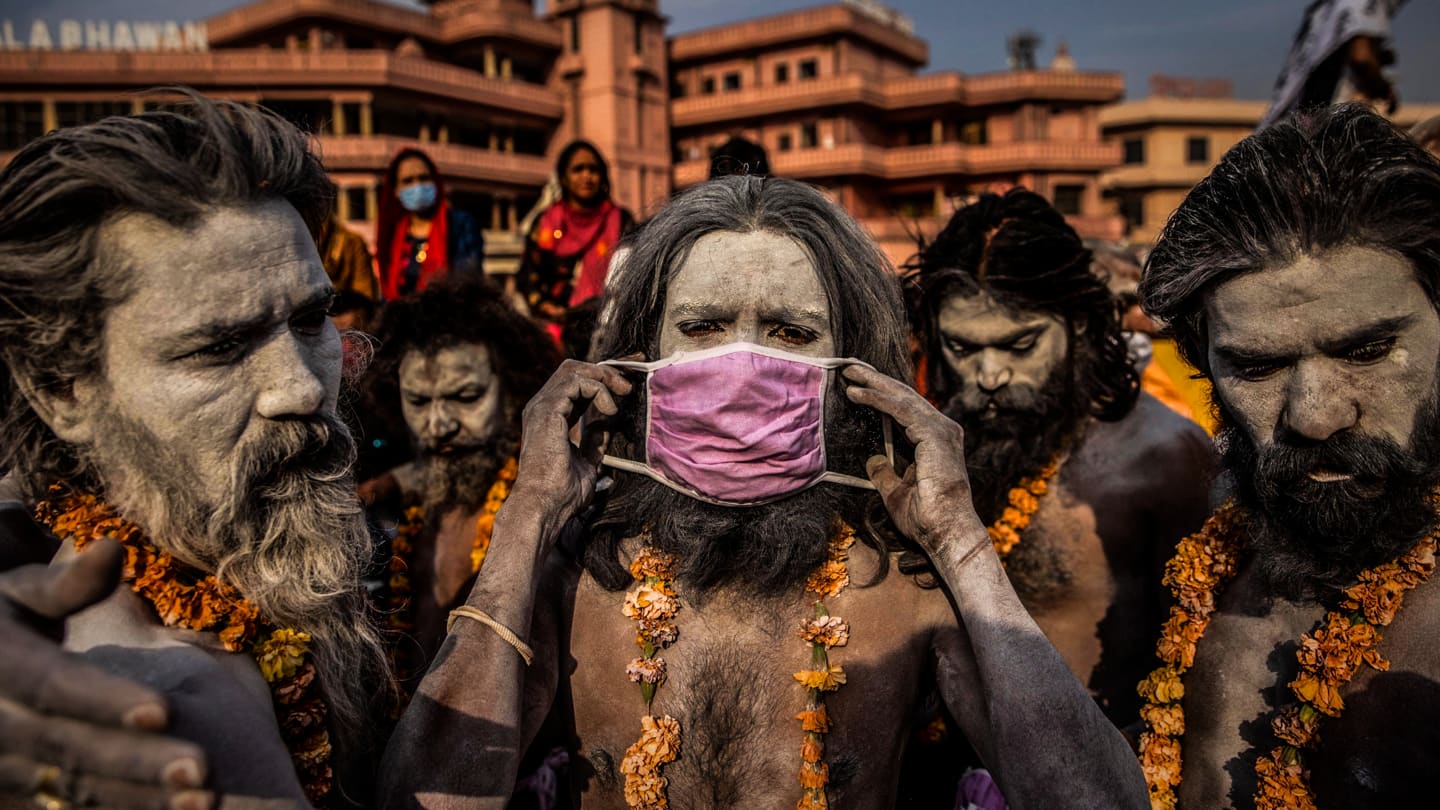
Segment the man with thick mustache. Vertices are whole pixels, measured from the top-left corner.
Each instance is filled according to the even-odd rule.
[[[1162,664],[1141,686],[1148,729],[1141,739],[1142,757],[1155,807],[1308,807],[1343,808],[1412,807],[1433,805],[1440,695],[1440,589],[1432,580],[1437,527],[1435,488],[1440,482],[1440,373],[1440,163],[1383,119],[1357,106],[1301,115],[1242,142],[1196,187],[1170,221],[1147,267],[1141,289],[1147,311],[1170,325],[1186,358],[1212,380],[1221,423],[1222,464],[1232,498],[1199,533],[1183,542],[1165,577],[1177,597],[1157,648]]]
[[[444,636],[447,614],[463,601],[488,551],[495,516],[515,478],[522,408],[559,364],[552,341],[529,320],[509,306],[498,289],[480,280],[460,277],[429,286],[417,295],[387,303],[376,329],[377,349],[365,383],[367,405],[388,422],[402,421],[409,429],[415,459],[361,485],[359,493],[373,514],[398,519],[386,596],[387,617],[399,675],[407,691],[413,691]]]
[[[122,805],[157,801],[143,783],[176,788],[207,784],[229,806],[351,803],[365,798],[376,752],[370,715],[389,681],[388,667],[358,583],[371,546],[350,473],[356,449],[335,411],[341,383],[341,342],[326,313],[334,294],[311,238],[332,210],[334,189],[300,132],[270,113],[196,98],[181,107],[54,132],[20,151],[0,175],[0,467],[62,545],[58,560],[100,558],[48,583],[33,571],[8,580],[6,615],[40,628],[104,593],[104,587],[74,587],[113,560],[110,537],[123,546],[125,586],[65,622],[65,645],[97,668],[149,687],[116,687],[114,677],[92,682],[12,624],[5,655],[37,654],[54,667],[38,679],[21,671],[6,678],[7,699],[0,714],[0,787],[32,791],[43,807],[73,802]],[[192,745],[145,745],[114,729],[83,735],[56,712],[132,729],[163,726]]]
[[[1019,188],[1002,195],[987,194],[956,212],[944,230],[909,263],[910,310],[925,353],[930,399],[965,429],[965,455],[977,513],[986,524],[1014,588],[1036,621],[1115,724],[1124,727],[1139,718],[1134,684],[1150,669],[1149,640],[1168,606],[1168,594],[1157,580],[1177,540],[1198,528],[1208,514],[1213,452],[1205,432],[1140,391],[1113,298],[1077,234],[1042,196]]]
[[[969,501],[961,430],[910,388],[903,309],[897,280],[854,221],[812,188],[791,181],[731,176],[683,192],[640,232],[614,295],[614,318],[598,349],[599,365],[567,361],[527,407],[519,477],[498,518],[487,563],[390,745],[383,776],[385,802],[439,807],[500,807],[509,795],[519,759],[548,715],[559,715],[578,752],[576,796],[592,807],[892,807],[910,710],[934,683],[1016,807],[1144,805],[1132,755],[1021,606]],[[882,415],[913,450],[911,462],[886,460]],[[613,480],[597,478],[603,430]],[[912,572],[943,585],[921,588]]]

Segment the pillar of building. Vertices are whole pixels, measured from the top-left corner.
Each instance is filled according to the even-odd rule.
[[[513,75],[513,65],[511,57],[507,56],[502,56],[500,60],[500,78],[503,80],[510,80]]]
[[[585,57],[583,63],[556,73],[555,86],[568,100],[566,114],[572,126],[568,135],[592,141],[610,163],[612,191],[618,203],[638,212],[650,210],[668,198],[670,172],[668,98],[668,70],[664,34],[664,20],[659,13],[658,0],[589,0],[583,3],[547,0],[547,18],[564,22],[563,27],[577,26]],[[552,141],[552,155],[570,139],[561,134]]]
[[[46,98],[41,101],[43,131],[47,133],[51,132],[59,128],[57,112],[54,99]]]
[[[373,119],[373,105],[372,101],[367,100],[360,103],[360,113],[359,117],[360,133],[362,136],[369,137],[374,134]]]
[[[944,142],[944,121],[938,117],[932,120],[931,135],[931,144],[940,144]]]
[[[487,43],[483,48],[483,75],[488,78],[494,78],[497,73],[497,67],[496,54],[493,46]]]
[[[332,134],[336,136],[346,136],[344,108],[344,103],[337,99],[332,99]]]
[[[449,131],[447,123],[440,123],[436,136],[436,140],[440,143],[444,144],[449,142]]]
[[[379,210],[378,201],[378,192],[376,186],[372,184],[366,187],[365,191],[366,209],[364,219],[371,219],[371,212],[375,212]]]
[[[352,217],[349,204],[349,196],[346,189],[340,189],[336,199],[337,217],[342,221],[349,221]]]

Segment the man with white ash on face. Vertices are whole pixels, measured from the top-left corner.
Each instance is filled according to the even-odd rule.
[[[385,594],[386,620],[398,676],[407,693],[417,685],[445,634],[446,616],[464,600],[488,552],[495,516],[516,479],[521,410],[559,364],[552,341],[527,318],[510,307],[498,289],[481,280],[459,277],[434,284],[416,295],[387,303],[375,330],[377,349],[365,382],[365,405],[391,422],[404,421],[416,458],[360,485],[359,493],[372,515],[397,521]]]
[[[439,807],[502,806],[524,751],[548,713],[561,712],[578,743],[577,794],[593,807],[892,806],[911,708],[934,683],[1015,807],[1144,805],[1132,756],[1021,606],[969,501],[961,431],[907,385],[906,332],[898,283],[852,219],[808,186],[782,180],[732,176],[682,193],[640,233],[614,294],[614,319],[598,350],[602,365],[568,361],[527,407],[519,477],[497,523],[485,568],[391,743],[383,776],[385,801]],[[882,416],[913,446],[913,462],[899,471],[882,455]],[[608,430],[613,483],[597,493],[600,429]],[[945,587],[923,588],[911,574],[936,578]],[[578,448],[568,438],[577,422],[584,433]]]
[[[383,806],[504,806],[522,753],[552,711],[582,757],[577,792],[593,806],[892,806],[910,707],[934,683],[1015,807],[1143,806],[1145,793],[1134,757],[1023,609],[970,503],[961,430],[911,390],[899,284],[856,224],[815,190],[793,182],[742,177],[708,183],[679,197],[643,232],[616,293],[616,320],[599,352],[617,365],[565,364],[527,407],[519,470],[474,589],[387,748]],[[6,723],[30,736],[0,735],[0,785],[59,801],[136,805],[135,793],[88,796],[101,777],[164,791],[208,766],[217,793],[297,803],[329,764],[341,776],[365,751],[337,745],[327,758],[289,731],[318,683],[333,727],[367,697],[362,669],[385,666],[354,596],[364,534],[346,470],[332,444],[346,435],[332,420],[340,365],[339,339],[324,317],[325,279],[286,179],[260,172],[266,148],[293,148],[300,135],[274,119],[226,106],[111,122],[130,138],[158,138],[207,166],[231,145],[218,173],[225,193],[187,218],[138,219],[139,199],[116,203],[117,254],[151,261],[131,271],[129,295],[114,303],[42,294],[39,272],[90,290],[92,266],[16,261],[1,266],[32,299],[8,298],[10,329],[73,311],[107,315],[91,334],[90,367],[66,370],[54,357],[41,367],[7,339],[5,360],[47,454],[77,461],[64,469],[19,464],[57,534],[84,539],[112,528],[87,496],[102,495],[137,529],[120,533],[148,565],[99,609],[72,622],[70,644],[117,654],[95,658],[153,689],[107,680],[87,691],[74,687],[94,669],[57,655],[39,634],[104,591],[104,544],[51,574],[26,569],[0,577],[0,637],[30,655],[0,657]],[[238,578],[209,553],[287,554],[274,579]],[[77,242],[44,219],[9,218],[55,247]],[[609,430],[614,483],[597,496],[599,429]],[[882,416],[893,420],[913,463],[884,457]],[[125,416],[149,430],[150,451],[106,444],[126,436]],[[216,502],[140,497],[151,479]],[[313,613],[290,611],[291,599],[315,594],[311,575],[332,574]],[[170,610],[178,588],[202,591],[212,611]],[[128,665],[158,647],[191,669]],[[132,732],[170,722],[191,749]],[[16,159],[26,187],[54,175],[27,168],[45,147]],[[363,785],[340,779],[327,795],[364,801]],[[109,646],[83,625],[113,617]],[[304,528],[253,521],[291,519],[323,507]],[[118,156],[101,152],[116,171],[140,172]],[[909,573],[927,573],[945,587],[921,588]],[[298,153],[278,164],[309,167],[313,159]],[[578,448],[568,437],[590,408]],[[322,606],[349,620],[346,637]],[[146,464],[162,450],[173,467]]]
[[[1432,579],[1437,527],[1435,490],[1440,481],[1440,315],[1440,163],[1381,118],[1353,105],[1300,116],[1243,141],[1193,190],[1169,222],[1147,266],[1141,289],[1147,312],[1169,324],[1186,358],[1212,380],[1221,423],[1222,464],[1231,499],[1199,533],[1181,543],[1165,579],[1177,597],[1157,648],[1161,665],[1141,686],[1147,730],[1141,739],[1142,759],[1155,807],[1310,807],[1341,808],[1410,807],[1433,805],[1440,681],[1440,589]]]

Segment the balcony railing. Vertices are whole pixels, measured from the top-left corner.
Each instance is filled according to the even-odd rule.
[[[497,152],[470,146],[432,142],[418,142],[413,139],[391,136],[349,137],[320,136],[316,139],[323,163],[328,171],[358,170],[363,171],[383,171],[397,152],[404,147],[413,146],[423,149],[436,163],[444,175],[496,183],[534,187],[544,186],[552,167],[545,156]]]
[[[0,51],[0,72],[10,89],[25,87],[102,86],[136,88],[181,83],[204,89],[231,89],[252,91],[258,88],[311,87],[334,88],[392,88],[559,121],[564,109],[558,93],[544,85],[486,77],[474,71],[422,58],[400,56],[379,50],[291,52],[262,49],[236,49],[194,53],[150,52],[110,52]]]
[[[1052,71],[1030,71],[968,76],[950,72],[926,76],[880,79],[856,73],[679,99],[672,102],[672,123],[677,128],[743,121],[763,116],[855,104],[888,112],[935,106],[975,106],[1036,101],[1087,101],[1101,103],[1119,100],[1123,93],[1123,78],[1119,74]]]
[[[206,21],[208,37],[212,44],[222,45],[252,34],[301,20],[319,18],[416,37],[423,40],[450,44],[478,38],[498,38],[527,42],[552,50],[559,50],[562,42],[559,27],[543,20],[517,14],[464,14],[451,19],[441,19],[425,13],[374,0],[266,0],[215,16]]]
[[[809,180],[849,176],[864,176],[887,180],[903,180],[942,176],[1004,174],[1031,171],[1067,171],[1098,172],[1119,165],[1121,155],[1119,145],[1100,142],[1029,141],[1015,143],[977,146],[954,143],[891,148],[870,144],[851,144],[828,148],[808,149],[772,154],[771,162],[777,175]],[[708,160],[693,160],[675,164],[674,185],[683,187],[705,179],[708,171]]]

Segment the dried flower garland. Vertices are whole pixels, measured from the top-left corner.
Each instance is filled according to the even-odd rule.
[[[1020,541],[1022,533],[1030,524],[1033,515],[1039,508],[1040,499],[1049,492],[1049,482],[1059,473],[1063,458],[1058,454],[1035,475],[1024,478],[1008,493],[1007,505],[999,518],[986,529],[997,553],[1003,561]]]
[[[621,612],[636,623],[636,642],[642,654],[626,665],[627,678],[639,685],[645,706],[640,739],[628,748],[619,768],[625,777],[624,794],[628,806],[640,810],[657,810],[668,807],[668,779],[661,774],[662,767],[678,758],[681,746],[681,727],[672,716],[653,717],[652,706],[656,690],[667,678],[667,666],[660,652],[678,640],[679,630],[674,620],[681,606],[672,582],[677,561],[670,555],[648,546],[641,549],[629,569],[635,584],[627,594]],[[823,694],[836,690],[846,682],[842,667],[829,662],[829,649],[847,644],[850,630],[847,621],[829,614],[823,600],[837,595],[849,584],[848,553],[855,540],[853,529],[839,521],[829,544],[826,561],[808,577],[805,592],[816,595],[813,617],[800,623],[800,638],[811,647],[811,669],[795,673],[793,677],[807,690],[806,709],[795,716],[801,721],[803,735],[799,781],[802,791],[796,810],[820,810],[827,807],[828,766],[824,761],[823,735],[831,729]]]
[[[1390,665],[1377,651],[1382,637],[1375,628],[1389,625],[1397,615],[1406,592],[1428,580],[1434,570],[1437,539],[1433,534],[1397,560],[1361,572],[1355,585],[1347,589],[1337,611],[1329,611],[1317,628],[1301,637],[1297,653],[1298,673],[1288,685],[1299,702],[1285,707],[1272,719],[1272,730],[1282,743],[1256,761],[1257,789],[1255,801],[1256,810],[1314,810],[1316,806],[1301,752],[1316,745],[1321,717],[1338,717],[1345,706],[1339,691],[1360,671],[1362,663],[1383,671]],[[1152,809],[1173,809],[1182,775],[1181,738],[1186,730],[1181,700],[1184,696],[1183,675],[1194,663],[1195,650],[1215,610],[1217,593],[1239,570],[1243,513],[1232,504],[1225,504],[1199,532],[1181,541],[1175,557],[1167,563],[1164,582],[1177,598],[1156,648],[1163,665],[1138,686],[1145,703],[1140,714],[1147,727],[1140,740],[1141,764],[1149,787]]]
[[[658,653],[678,639],[678,628],[673,621],[679,610],[679,602],[672,585],[676,561],[673,556],[647,546],[642,549],[630,566],[632,577],[636,583],[627,594],[622,609],[623,614],[637,623],[636,642],[642,653],[626,667],[628,678],[639,685],[645,705],[645,715],[641,717],[642,730],[640,739],[626,750],[620,768],[625,777],[624,794],[628,807],[646,810],[657,810],[668,806],[668,780],[660,772],[663,766],[679,757],[681,738],[680,723],[672,716],[654,717],[651,709],[656,690],[666,677],[666,663]]]
[[[410,561],[417,541],[424,529],[425,510],[416,504],[406,508],[392,543],[392,555],[389,567],[390,608],[387,620],[390,629],[397,632],[408,632],[414,629],[411,602],[412,589],[410,573]],[[518,473],[518,460],[512,457],[502,467],[488,491],[482,510],[477,520],[471,551],[471,573],[478,573],[482,566],[490,545],[496,515],[507,499]]]
[[[806,592],[815,595],[814,616],[801,622],[800,637],[811,649],[811,669],[798,672],[793,676],[806,690],[806,708],[795,717],[802,723],[802,761],[798,777],[802,792],[796,810],[824,810],[828,808],[827,787],[829,780],[828,765],[824,760],[824,735],[830,731],[830,722],[824,700],[825,693],[835,691],[847,681],[843,669],[829,660],[829,649],[848,644],[850,626],[842,618],[830,615],[824,600],[838,595],[849,583],[848,554],[855,541],[854,530],[841,521],[830,541],[826,562],[807,579]]]
[[[93,495],[69,492],[59,486],[51,487],[51,498],[38,504],[35,517],[60,538],[69,538],[79,553],[96,540],[110,537],[121,543],[124,553],[122,580],[130,583],[133,591],[149,602],[164,625],[216,633],[223,646],[231,652],[249,651],[270,688],[280,731],[310,803],[320,803],[332,791],[331,746],[325,722],[329,710],[319,692],[315,668],[307,660],[311,636],[291,628],[278,628],[263,619],[255,605],[213,575],[197,571],[150,544],[140,527],[121,518],[111,506]]]

